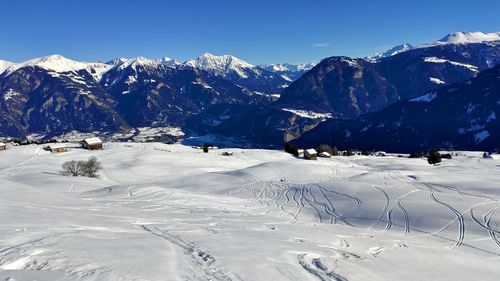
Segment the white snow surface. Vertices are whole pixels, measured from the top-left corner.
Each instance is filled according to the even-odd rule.
[[[464,152],[436,166],[428,165],[425,159],[361,156],[322,158],[316,161],[298,159],[281,151],[224,149],[234,154],[228,158],[215,149],[207,153],[181,145],[122,143],[105,143],[103,151],[86,151],[70,145],[67,153],[54,154],[44,151],[41,146],[10,147],[0,155],[0,280],[232,280],[298,280],[305,281],[328,280],[370,281],[395,280],[478,280],[500,280],[500,244],[499,240],[500,172],[498,160],[482,158],[482,152]],[[61,171],[61,164],[70,160],[84,160],[95,155],[103,164],[99,179],[68,176]]]

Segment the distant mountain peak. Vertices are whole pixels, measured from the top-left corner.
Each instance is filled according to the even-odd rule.
[[[413,50],[415,47],[408,43],[405,43],[398,45],[382,53],[377,53],[372,56],[364,58],[367,60],[371,61],[375,61],[384,58],[389,57],[408,51]]]
[[[256,68],[252,64],[231,55],[223,55],[219,56],[208,53],[205,53],[195,59],[185,62],[185,66],[186,65],[205,70],[213,72],[224,77],[230,72],[234,72],[243,78],[249,77],[245,72],[249,69]]]
[[[170,57],[166,56],[161,59],[162,64],[169,67],[175,67],[182,64],[180,61]]]
[[[13,64],[6,69],[6,72],[9,74],[21,68],[26,67],[39,67],[48,70],[56,72],[66,72],[77,71],[88,68],[89,64],[68,59],[57,54],[36,58],[17,64]]]
[[[61,55],[55,54],[47,56],[31,59],[27,61],[19,63],[4,62],[0,62],[0,73],[3,73],[5,75],[9,75],[21,68],[30,67],[37,67],[53,72],[57,73],[72,72],[77,72],[81,70],[86,70],[98,81],[104,72],[111,68],[111,66],[107,64],[98,62],[85,62],[75,61],[67,58]],[[7,67],[2,70],[3,67]]]
[[[137,66],[144,66],[146,65],[151,66],[156,66],[162,64],[161,60],[156,60],[150,59],[140,56],[139,57],[126,59],[123,58],[112,60],[117,63],[113,66],[121,70],[122,70],[126,68],[131,67],[136,70]]]
[[[500,32],[491,33],[475,32],[455,32],[447,35],[441,39],[435,42],[434,44],[457,44],[478,43],[496,41],[500,41]]]
[[[297,79],[306,72],[310,70],[317,65],[317,62],[310,62],[312,63],[294,64],[287,63],[273,64],[265,64],[257,66],[268,71],[276,73],[282,76],[286,80],[290,82]]]

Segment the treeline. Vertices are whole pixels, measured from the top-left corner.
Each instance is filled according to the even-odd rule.
[[[341,152],[336,146],[332,147],[326,144],[321,144],[315,149],[318,154],[325,152],[333,156],[352,156],[356,155],[371,156],[385,156],[385,153],[380,151],[379,152],[371,151],[360,151],[353,149],[348,149]],[[428,164],[435,165],[442,162],[442,159],[452,159],[452,153],[440,153],[438,149],[433,148],[425,152],[411,153],[407,158],[427,158]],[[295,156],[299,156],[299,148],[291,143],[286,143],[284,147],[284,151]],[[402,155],[398,155],[398,157],[405,157]]]

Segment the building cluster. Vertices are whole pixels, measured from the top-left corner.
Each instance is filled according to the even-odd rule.
[[[103,149],[103,143],[101,139],[97,137],[93,137],[91,138],[87,138],[79,142],[80,146],[85,149],[92,150],[96,150]],[[67,152],[68,150],[68,144],[63,142],[55,142],[53,143],[49,143],[44,149],[53,153],[58,153]],[[3,151],[7,149],[7,144],[3,142],[0,142],[0,151]],[[11,146],[19,146],[19,143],[15,142],[11,142]]]

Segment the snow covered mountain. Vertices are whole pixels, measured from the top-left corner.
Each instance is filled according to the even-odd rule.
[[[232,56],[217,56],[205,54],[196,59],[182,63],[174,59],[118,58],[107,63],[75,61],[56,55],[33,59],[22,63],[0,61],[0,134],[23,137],[33,133],[48,136],[71,130],[113,132],[140,126],[187,126],[195,132],[206,134],[213,133],[228,137],[240,137],[261,145],[277,145],[302,135],[322,122],[332,118],[355,119],[364,114],[380,111],[399,101],[413,99],[440,87],[469,80],[485,70],[500,64],[500,41],[497,33],[453,33],[436,42],[414,48],[409,45],[402,45],[387,52],[385,56],[375,61],[345,57],[330,57],[317,64],[292,65],[288,64],[255,66]],[[300,77],[293,81],[292,74]]]
[[[309,146],[322,143],[327,143],[343,148],[355,148],[371,150],[406,151],[424,151],[432,147],[447,148],[463,150],[491,150],[499,148],[500,140],[500,81],[500,64],[494,68],[484,71],[475,78],[464,82],[442,87],[428,92],[415,98],[397,103],[381,111],[363,116],[357,120],[330,120],[323,123],[297,140],[300,145]]]
[[[380,59],[389,57],[414,49],[415,47],[408,43],[405,43],[401,45],[398,45],[380,54],[378,53],[372,56],[364,58],[369,61],[376,61]]]
[[[405,43],[401,45],[398,45],[382,53],[377,53],[372,56],[365,57],[366,60],[371,61],[375,61],[392,56],[408,51],[418,48],[424,48],[442,45],[457,44],[463,44],[484,43],[491,42],[500,41],[500,32],[493,33],[471,32],[454,32],[456,33],[451,33],[439,40],[431,43],[427,43],[416,47],[408,43]]]
[[[222,77],[236,84],[247,88],[251,90],[269,94],[275,94],[280,93],[290,82],[279,75],[256,66],[230,55],[217,56],[207,53],[206,53],[195,59],[186,61],[183,66],[192,67],[206,71]]]
[[[99,80],[101,75],[105,72],[111,68],[111,66],[103,63],[93,62],[90,63],[86,62],[81,62],[68,59],[60,55],[51,55],[49,56],[33,59],[20,63],[12,63],[4,61],[0,62],[0,71],[2,68],[5,70],[0,72],[1,75],[7,76],[11,74],[17,70],[21,68],[32,67],[38,67],[46,70],[53,73],[76,73],[82,70],[89,72],[94,77]]]
[[[289,81],[294,81],[304,74],[306,72],[312,69],[317,63],[294,64],[282,63],[284,64],[269,64],[259,65],[259,67],[271,72],[279,74],[285,79]]]
[[[169,67],[175,67],[183,64],[182,63],[182,62],[178,60],[168,57],[163,57],[161,60],[162,64],[163,64]]]
[[[114,99],[117,103],[117,110],[130,125],[135,126],[182,126],[186,118],[194,114],[198,114],[206,108],[214,104],[244,104],[263,103],[267,102],[267,98],[263,96],[236,85],[221,77],[199,69],[190,67],[170,67],[158,60],[150,60],[142,58],[137,58],[123,61],[115,66],[104,75],[101,81],[101,85]]]
[[[151,62],[164,64],[165,66],[172,67],[176,67],[182,65],[182,62],[176,59],[168,57],[164,57],[160,59],[149,59],[142,57],[139,57],[135,58],[116,58],[112,60],[107,62],[106,64],[115,66],[116,65],[121,64],[128,61],[135,60],[149,61]]]
[[[424,44],[422,47],[437,45],[452,44],[461,44],[482,43],[487,42],[500,41],[500,32],[493,33],[471,32],[456,32],[450,34],[439,40],[433,43],[429,44]]]
[[[115,103],[111,96],[98,85],[98,79],[106,65],[76,62],[59,56],[49,56],[10,66],[0,77],[0,135],[22,137],[32,134],[47,135],[56,134],[72,130],[91,131],[116,131],[129,127],[114,109]]]
[[[0,60],[0,75],[8,68],[14,64],[14,63],[8,61]]]
[[[186,118],[212,105],[221,103],[232,104],[238,103],[249,104],[269,102],[269,98],[237,85],[221,77],[199,69],[190,67],[170,67],[166,62],[177,64],[172,60],[152,60],[140,57],[133,59],[116,59],[111,64],[78,62],[57,55],[53,55],[15,64],[6,63],[6,68],[0,76],[0,135],[22,137],[32,134],[36,134],[48,137],[74,130],[86,132],[92,131],[115,132],[135,126],[181,126]]]
[[[466,43],[462,40],[449,40],[463,43],[434,44],[409,50],[372,62],[362,59],[354,59],[346,57],[332,57],[326,59],[293,83],[283,92],[276,104],[281,107],[323,113],[329,113],[338,118],[355,118],[365,113],[378,111],[397,101],[414,98],[441,85],[447,85],[471,79],[479,73],[500,63],[500,41],[491,41],[495,37],[485,36],[491,40],[484,42],[471,39],[473,43]]]

